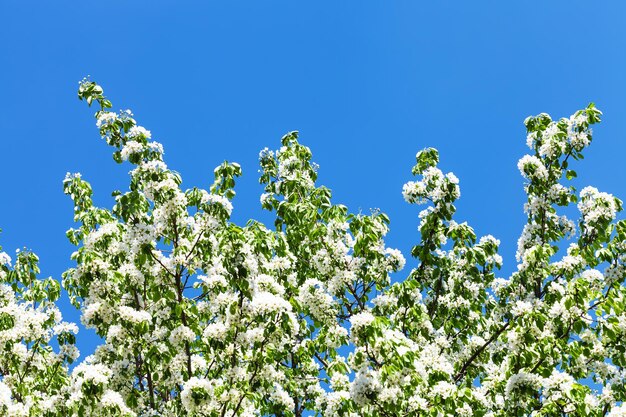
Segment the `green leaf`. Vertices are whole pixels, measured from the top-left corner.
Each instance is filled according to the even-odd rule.
[[[570,180],[577,177],[577,173],[573,170],[567,170],[566,172],[566,176],[567,180]]]

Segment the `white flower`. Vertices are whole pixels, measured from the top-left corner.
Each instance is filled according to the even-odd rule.
[[[0,252],[0,266],[5,265],[10,267],[11,265],[11,258],[8,254],[4,252]]]
[[[131,307],[125,306],[120,306],[118,310],[119,317],[123,320],[135,324],[139,324],[143,322],[149,323],[153,319],[150,313],[144,310],[139,311]]]
[[[119,411],[123,415],[135,415],[126,405],[121,395],[117,392],[113,391],[109,389],[104,392],[100,401],[101,406],[106,409],[110,410]]]
[[[564,318],[568,317],[567,310],[562,300],[561,302],[557,302],[551,306],[551,307],[548,313],[548,316],[554,319],[559,318]]]
[[[368,311],[364,311],[354,315],[350,318],[351,328],[351,333],[358,332],[362,328],[369,326],[376,318]]]
[[[511,376],[508,381],[505,390],[505,394],[508,398],[514,390],[521,386],[537,387],[540,382],[540,378],[538,375],[521,372]]]
[[[385,251],[385,255],[387,255],[388,270],[393,271],[399,271],[403,269],[405,265],[406,261],[403,255],[399,250],[395,249],[387,248]]]
[[[141,136],[146,139],[150,139],[151,135],[150,131],[147,130],[141,126],[134,126],[129,129],[127,136],[129,138],[135,138]]]
[[[121,157],[124,161],[128,160],[130,156],[143,152],[145,148],[143,144],[133,140],[129,140],[121,150]]]
[[[607,415],[607,417],[626,417],[626,404],[623,404],[619,405],[615,405]]]
[[[526,155],[520,159],[518,163],[518,168],[523,176],[528,179],[545,180],[548,176],[548,172],[546,168],[541,160],[535,156]]]
[[[73,323],[63,322],[58,324],[53,327],[53,332],[58,335],[64,333],[71,333],[76,334],[78,333],[78,329],[77,325]]]
[[[586,270],[581,273],[581,278],[582,278],[591,283],[598,281],[600,282],[604,280],[604,278],[603,274],[599,271],[595,269],[589,269],[591,270]]]
[[[533,132],[528,133],[526,142],[527,146],[531,149],[533,149],[536,141],[537,139],[537,132],[533,131]]]
[[[458,184],[459,182],[459,180],[454,173],[450,172],[446,174],[446,177],[450,183],[454,184]]]
[[[208,203],[212,205],[217,204],[223,207],[229,216],[231,215],[233,208],[231,201],[227,198],[223,196],[214,194],[203,193],[202,203]]]
[[[617,208],[616,202],[614,197],[608,193],[600,192],[595,187],[585,187],[580,193],[580,200],[577,207],[583,216],[585,223],[592,225],[599,221],[605,221],[615,219]]]
[[[267,147],[260,151],[259,156],[259,160],[262,161],[267,160],[265,159],[270,159],[274,157],[274,152],[270,150]]]
[[[80,391],[80,387],[86,382],[94,385],[103,386],[107,384],[112,375],[112,371],[106,366],[102,364],[92,364],[87,361],[76,366],[72,372],[72,376],[73,384],[77,387],[77,391]]]
[[[334,322],[336,309],[336,304],[332,297],[327,291],[323,283],[316,279],[307,279],[303,284],[300,290],[297,298],[299,302],[314,318],[322,322]]]
[[[187,381],[185,382],[183,390],[181,393],[181,401],[183,406],[188,413],[193,413],[197,410],[202,410],[206,404],[210,401],[213,396],[213,387],[211,383],[205,379],[201,379],[196,377],[192,377]]]
[[[500,240],[496,239],[494,236],[490,235],[485,235],[480,238],[479,243],[481,245],[488,242],[496,246],[496,247],[500,246]]]
[[[207,326],[203,332],[203,338],[207,340],[214,340],[223,341],[228,331],[228,327],[224,323],[220,322],[215,322],[217,323],[212,323]]]
[[[517,300],[511,309],[511,313],[515,316],[520,316],[527,313],[531,312],[533,310],[533,306],[531,302],[521,300]]]
[[[358,372],[350,388],[350,396],[355,403],[360,406],[367,404],[369,396],[376,394],[381,388],[378,378],[378,373],[372,370],[367,370],[367,369]]]
[[[183,325],[178,326],[178,327],[171,331],[169,338],[170,343],[175,346],[182,346],[185,342],[189,343],[195,340],[196,334],[190,328]]]
[[[100,112],[98,116],[96,124],[98,128],[105,127],[113,124],[117,119],[117,114],[113,112]]]
[[[12,402],[12,392],[10,388],[2,381],[0,381],[0,408],[1,410],[4,406],[5,407],[9,408],[11,406]]]
[[[261,291],[254,296],[250,304],[251,310],[256,314],[261,315],[291,311],[291,304],[283,298],[267,291]]]
[[[408,181],[403,187],[403,191],[402,191],[405,201],[409,203],[414,203],[421,204],[425,201],[426,193],[426,186],[421,182]]]
[[[268,204],[268,202],[272,196],[272,194],[270,193],[263,193],[262,195],[261,193],[260,200],[261,204],[264,205]]]
[[[434,396],[439,396],[444,399],[447,399],[455,393],[457,389],[456,385],[453,384],[446,381],[440,381],[432,388],[431,393]]]

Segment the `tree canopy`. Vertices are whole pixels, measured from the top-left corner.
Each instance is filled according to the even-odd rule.
[[[528,153],[517,164],[525,182],[527,222],[518,241],[517,270],[507,278],[500,277],[499,241],[491,235],[478,237],[470,225],[453,220],[461,190],[456,175],[439,170],[439,153],[431,147],[420,151],[402,193],[407,203],[426,206],[420,213],[419,233],[411,253],[419,264],[408,273],[391,275],[404,269],[405,255],[385,244],[390,219],[377,209],[366,215],[333,202],[329,188],[316,184],[318,167],[313,161],[310,149],[299,142],[297,131],[285,134],[277,151],[265,149],[259,153],[262,208],[275,213],[274,225],[251,221],[242,226],[230,221],[235,183],[242,171],[238,164],[226,162],[215,168],[215,181],[209,189],[181,189],[181,176],[163,160],[163,148],[128,110],[116,112],[98,84],[85,78],[80,84],[77,97],[96,107],[95,119],[101,137],[114,149],[113,160],[132,165],[128,190],[116,192],[113,208],[95,207],[90,184],[78,174],[68,174],[62,186],[73,201],[75,226],[66,235],[77,248],[71,256],[76,265],[63,274],[62,284],[86,327],[93,328],[103,340],[94,353],[77,363],[77,324],[64,322],[56,303],[62,292],[58,280],[40,279],[37,255],[21,250],[14,259],[0,251],[0,414],[11,416],[349,416],[588,416],[625,416],[626,316],[626,221],[616,219],[623,202],[590,186],[578,191],[567,182],[576,176],[575,166],[592,140],[591,126],[600,122],[601,112],[592,104],[558,121],[543,113],[526,119]],[[579,210],[576,219],[565,216],[574,206]]]

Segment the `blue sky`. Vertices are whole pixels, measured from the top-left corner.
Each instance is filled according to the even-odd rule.
[[[418,150],[430,146],[440,149],[442,168],[459,176],[462,194],[456,220],[469,222],[479,234],[492,234],[502,240],[503,276],[515,269],[515,245],[525,219],[522,209],[525,198],[516,164],[525,151],[524,117],[546,111],[554,117],[568,116],[593,100],[604,113],[604,122],[595,128],[594,140],[585,160],[576,164],[578,188],[590,184],[626,200],[626,133],[621,125],[626,117],[626,3],[622,1],[589,2],[577,1],[528,2],[480,1],[465,2],[369,1],[196,1],[178,2],[111,0],[104,2],[0,0],[0,135],[2,194],[0,201],[0,244],[10,253],[17,247],[28,247],[40,255],[43,275],[57,277],[72,264],[69,257],[74,248],[66,241],[65,231],[72,226],[72,207],[61,186],[66,171],[79,172],[92,184],[98,205],[111,206],[113,189],[126,189],[129,167],[113,163],[110,148],[98,137],[92,110],[76,99],[77,82],[85,75],[102,84],[115,109],[132,108],[138,122],[151,131],[154,139],[164,144],[168,165],[182,174],[185,187],[211,185],[213,168],[226,159],[241,163],[245,176],[238,182],[233,219],[242,225],[247,218],[270,219],[260,210],[257,157],[262,147],[278,148],[282,134],[297,129],[321,166],[319,182],[333,189],[335,202],[346,204],[354,211],[379,208],[392,218],[388,243],[407,254],[417,239],[418,207],[405,204],[401,194]],[[78,321],[78,314],[63,301],[65,317]],[[78,344],[87,354],[95,343],[93,337]]]

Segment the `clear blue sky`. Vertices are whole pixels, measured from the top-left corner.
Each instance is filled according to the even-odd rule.
[[[257,155],[263,147],[277,148],[282,134],[297,129],[320,165],[320,182],[334,190],[334,201],[347,204],[352,210],[379,208],[391,216],[390,244],[407,254],[417,240],[418,208],[403,203],[401,187],[409,178],[416,151],[431,145],[441,151],[442,169],[454,171],[460,179],[462,192],[457,221],[467,220],[479,234],[492,234],[501,239],[505,276],[515,268],[514,252],[517,238],[524,223],[522,181],[515,164],[526,151],[523,118],[545,111],[556,117],[567,116],[593,100],[604,113],[604,122],[595,129],[595,138],[585,160],[577,164],[579,189],[587,183],[626,199],[626,133],[621,124],[626,120],[626,2],[620,1],[471,1],[219,1],[171,2],[126,0],[90,1],[58,1],[0,0],[0,134],[2,193],[0,208],[1,245],[10,253],[17,247],[31,248],[41,256],[43,274],[60,278],[74,249],[65,239],[65,231],[72,226],[72,208],[60,185],[66,172],[80,172],[92,183],[98,204],[111,206],[111,190],[126,188],[129,166],[114,164],[110,150],[98,136],[92,110],[76,99],[77,81],[87,74],[103,85],[115,109],[131,108],[138,119],[165,148],[168,165],[182,173],[185,187],[210,185],[213,168],[225,159],[240,162],[244,170],[235,201],[234,220],[242,224],[248,218],[269,219],[260,209]],[[65,317],[78,321],[78,314],[63,301]],[[94,339],[79,342],[83,354],[92,350]]]

